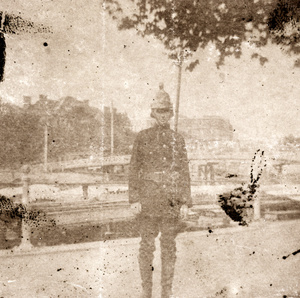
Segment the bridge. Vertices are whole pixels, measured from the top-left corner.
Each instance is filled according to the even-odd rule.
[[[47,164],[47,172],[45,172],[45,164],[30,165],[30,170],[29,177],[32,183],[43,184],[93,185],[107,183],[114,180],[121,181],[119,180],[127,181],[127,174],[131,155],[124,155],[120,156],[114,156],[82,158],[57,162],[51,162]],[[214,155],[212,154],[189,154],[191,177],[192,181],[201,182],[213,182],[220,179],[220,172],[224,183],[229,178],[234,178],[249,177],[250,166],[253,156],[253,152],[237,152],[233,154]],[[273,171],[275,173],[282,174],[284,169],[289,166],[294,166],[298,167],[300,164],[300,151],[294,152],[285,151],[267,155],[267,172]],[[4,171],[0,171],[0,183],[3,185],[12,185],[21,183],[22,172],[19,170],[8,170]]]
[[[84,158],[55,162],[47,163],[47,170],[51,172],[56,171],[60,171],[62,172],[66,170],[79,169],[84,169],[82,168],[91,169],[95,169],[107,166],[120,166],[129,164],[131,155],[122,155],[120,156],[116,156],[96,157]],[[32,167],[32,171],[41,171],[45,168],[45,164],[40,164]]]
[[[98,168],[106,166],[118,166],[129,165],[131,156],[129,155],[122,155],[120,156],[94,157],[82,159],[77,159],[65,161],[58,162],[48,163],[48,167],[50,171],[65,170],[71,169],[86,168]],[[188,154],[190,161],[199,161],[199,164],[212,163],[226,162],[228,163],[232,162],[247,163],[251,162],[254,152],[236,152],[228,154],[208,154],[192,153]],[[268,158],[269,162],[277,164],[300,164],[300,151],[280,151],[278,152],[269,154]],[[42,165],[38,166],[41,167]]]

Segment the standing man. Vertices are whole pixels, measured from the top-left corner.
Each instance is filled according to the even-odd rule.
[[[142,298],[148,298],[152,297],[152,282],[153,262],[155,247],[155,239],[160,231],[161,262],[162,266],[161,275],[162,297],[170,297],[172,294],[172,286],[176,257],[176,244],[175,239],[179,231],[180,218],[182,214],[187,212],[187,208],[192,206],[190,187],[190,179],[187,155],[183,137],[179,134],[171,129],[169,122],[173,114],[173,108],[168,94],[163,89],[162,83],[160,89],[153,100],[151,107],[151,116],[156,120],[156,124],[152,127],[144,130],[139,133],[134,143],[130,165],[129,180],[129,202],[138,214],[141,239],[139,253],[139,264],[143,291]]]

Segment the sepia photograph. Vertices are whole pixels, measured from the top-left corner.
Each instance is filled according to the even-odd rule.
[[[300,297],[300,7],[300,0],[0,0],[0,298],[20,297],[171,298],[249,298]]]

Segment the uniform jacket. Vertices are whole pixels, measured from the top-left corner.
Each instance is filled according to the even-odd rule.
[[[157,125],[140,132],[137,136],[133,146],[129,174],[129,203],[141,202],[142,208],[147,209],[156,210],[186,204],[191,208],[192,202],[190,188],[190,179],[188,162],[184,139],[181,135],[170,129],[170,125],[164,127]],[[161,179],[152,179],[152,175]]]

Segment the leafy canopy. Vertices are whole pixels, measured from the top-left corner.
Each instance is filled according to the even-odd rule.
[[[113,18],[118,21],[120,30],[135,29],[140,36],[153,36],[162,42],[168,53],[169,58],[180,64],[186,59],[191,56],[200,48],[205,48],[209,43],[213,43],[219,55],[217,66],[223,65],[226,57],[233,56],[238,58],[242,55],[242,42],[249,42],[257,47],[266,46],[269,40],[285,45],[290,53],[299,53],[299,29],[291,38],[286,32],[288,26],[296,26],[299,18],[298,0],[250,0],[128,0],[124,6],[124,0],[106,0],[106,7]],[[191,61],[187,67],[191,72],[199,62],[197,59]],[[259,58],[262,65],[268,60],[255,53],[253,58]]]

